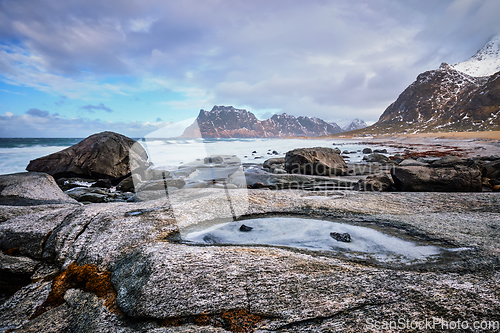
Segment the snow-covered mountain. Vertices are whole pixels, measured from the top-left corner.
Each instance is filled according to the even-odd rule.
[[[364,128],[368,126],[363,120],[356,118],[348,125],[342,128],[344,129],[341,129],[345,132],[356,130]]]
[[[453,68],[459,71],[475,77],[479,77],[490,76],[499,71],[500,71],[500,34],[491,39],[490,41],[468,60],[454,65]]]
[[[455,69],[444,62],[439,69],[422,73],[417,78],[384,112],[377,123],[367,128],[364,132],[373,134],[388,133],[415,133],[445,131],[471,131],[498,130],[500,126],[500,72],[488,77],[476,77],[468,75]]]
[[[199,135],[205,138],[248,138],[271,137],[284,137],[317,136],[341,133],[342,129],[337,124],[330,124],[319,118],[301,116],[297,118],[291,115],[283,114],[276,114],[266,120],[261,121],[256,118],[254,114],[243,109],[237,109],[231,106],[214,106],[211,111],[201,110],[194,124],[190,125],[184,132],[183,137],[191,137]]]
[[[425,72],[419,75],[416,80],[401,93],[396,101],[387,107],[377,123],[365,129],[365,133],[373,134],[392,133],[408,133],[452,131],[473,131],[500,130],[500,34],[492,39],[472,57],[468,60],[453,66],[443,63],[439,69]]]

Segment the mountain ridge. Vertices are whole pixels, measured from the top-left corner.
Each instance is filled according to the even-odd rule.
[[[335,123],[329,123],[319,118],[303,116],[296,117],[285,113],[281,114],[275,114],[267,120],[260,120],[252,113],[244,109],[237,109],[232,106],[215,106],[209,111],[201,109],[199,114],[194,123],[186,128],[181,137],[225,138],[268,138],[291,137],[315,137],[341,133],[343,130]]]
[[[497,35],[467,61],[453,65],[442,63],[438,69],[424,72],[418,75],[415,81],[408,86],[398,97],[395,102],[391,103],[382,114],[377,122],[356,134],[408,134],[428,132],[485,131],[500,130],[500,35]]]

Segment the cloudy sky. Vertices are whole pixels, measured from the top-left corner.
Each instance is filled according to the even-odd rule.
[[[83,137],[102,130],[112,130],[134,137],[142,136],[168,123],[196,117],[200,109],[210,109],[215,105],[229,105],[250,110],[263,120],[274,113],[315,116],[342,124],[357,117],[372,123],[421,72],[438,68],[441,62],[456,63],[468,59],[492,37],[500,32],[500,1],[496,0],[259,0],[161,0],[121,1],[0,0],[0,137]]]

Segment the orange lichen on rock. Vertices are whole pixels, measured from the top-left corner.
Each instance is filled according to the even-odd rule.
[[[162,326],[178,326],[186,324],[195,324],[199,326],[205,326],[210,325],[216,327],[220,327],[233,332],[253,332],[256,324],[264,319],[263,317],[252,313],[246,309],[231,309],[218,314],[209,314],[202,313],[201,315],[181,317],[177,316],[167,318],[161,321]]]
[[[45,301],[30,318],[34,318],[51,309],[59,306],[64,303],[64,295],[66,291],[72,288],[80,289],[84,291],[93,293],[100,298],[105,300],[104,305],[109,308],[112,312],[121,313],[116,303],[116,292],[111,283],[111,273],[106,271],[99,271],[96,266],[90,264],[79,266],[75,263],[71,263],[68,268],[55,277],[52,284],[52,289],[49,295]]]
[[[14,247],[16,248],[13,248],[2,250],[3,255],[16,256],[20,254],[20,248],[18,247]]]
[[[262,317],[251,313],[246,309],[237,309],[228,311],[222,313],[221,317],[226,324],[228,329],[234,332],[249,332],[253,331],[253,327],[260,321],[262,320]]]

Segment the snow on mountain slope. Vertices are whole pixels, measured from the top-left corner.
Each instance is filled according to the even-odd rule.
[[[356,118],[348,125],[343,128],[343,131],[351,131],[360,129],[364,128],[368,126],[363,120]]]
[[[500,71],[500,34],[491,39],[487,44],[468,60],[454,65],[453,68],[457,70],[472,76],[477,77],[491,76],[493,74]]]

